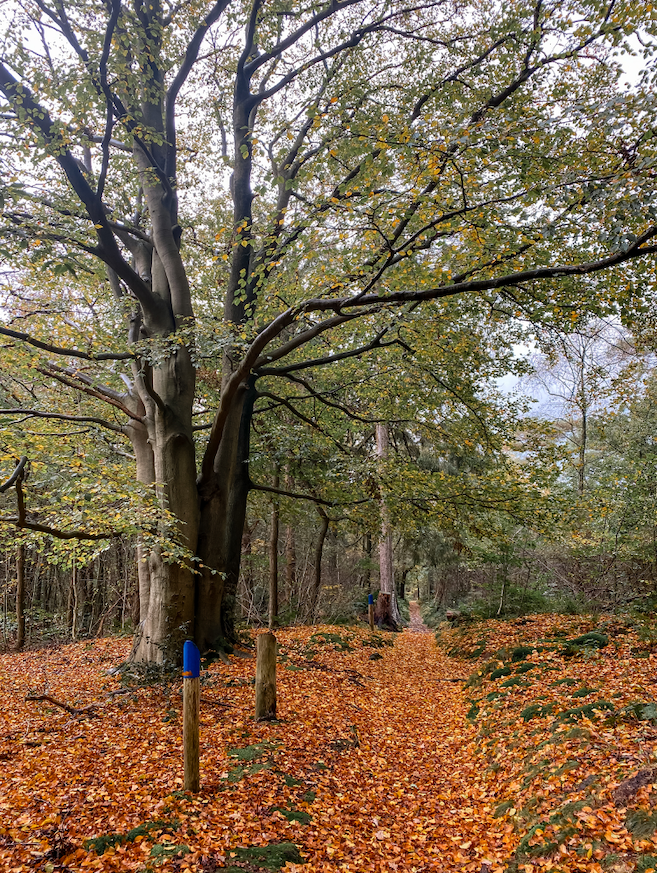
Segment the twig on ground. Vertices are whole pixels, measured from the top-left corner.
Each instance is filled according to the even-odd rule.
[[[56,706],[61,708],[75,716],[86,715],[90,717],[99,717],[97,712],[95,712],[97,705],[93,703],[81,708],[74,707],[59,700],[47,694],[28,694],[25,698],[26,701],[46,701]]]

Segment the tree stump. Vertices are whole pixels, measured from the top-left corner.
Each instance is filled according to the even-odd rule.
[[[390,594],[380,592],[377,599],[374,616],[376,624],[379,629],[383,629],[395,631],[399,631],[399,627],[394,619],[392,615],[392,599]]]
[[[256,687],[255,714],[256,720],[272,720],[276,718],[276,653],[277,643],[275,635],[271,631],[258,636],[256,640]]]

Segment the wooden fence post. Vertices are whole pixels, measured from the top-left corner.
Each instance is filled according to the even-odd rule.
[[[199,725],[200,703],[200,653],[196,645],[191,641],[185,641],[183,649],[183,739],[184,761],[184,789],[196,793],[200,790],[199,759]]]
[[[374,598],[373,594],[368,594],[368,615],[370,630],[373,631],[374,629]]]
[[[275,635],[270,632],[258,635],[256,642],[256,687],[255,714],[256,720],[271,720],[276,718],[276,651],[277,643]]]

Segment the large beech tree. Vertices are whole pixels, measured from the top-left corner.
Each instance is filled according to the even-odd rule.
[[[0,71],[4,216],[1,227],[7,294],[20,303],[21,323],[2,327],[6,340],[33,349],[42,389],[27,400],[17,389],[7,400],[6,417],[36,413],[43,388],[57,391],[47,414],[75,418],[62,389],[112,405],[111,438],[131,440],[138,480],[153,488],[173,524],[178,549],[166,554],[157,538],[143,544],[139,559],[141,622],[133,657],[159,663],[179,658],[182,640],[192,635],[203,651],[230,639],[242,533],[249,488],[249,436],[259,386],[403,343],[405,320],[423,318],[450,331],[454,310],[443,301],[460,294],[479,302],[484,314],[560,319],[581,305],[603,308],[607,284],[621,281],[625,303],[632,297],[634,277],[649,272],[657,233],[652,206],[655,114],[648,76],[633,89],[621,85],[616,57],[639,28],[639,45],[650,49],[651,29],[643,0],[512,0],[419,0],[269,0],[174,3],[136,0],[17,0],[4,5]],[[93,289],[78,306],[66,302],[80,282]],[[38,524],[27,506],[17,520],[22,527]],[[220,391],[216,408],[209,409],[207,384]]]

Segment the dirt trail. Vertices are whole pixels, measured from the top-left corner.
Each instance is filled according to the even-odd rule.
[[[0,657],[0,710],[7,739],[0,776],[0,868],[24,873],[36,869],[59,840],[58,861],[70,873],[156,869],[148,854],[168,841],[191,849],[180,866],[165,865],[165,870],[214,871],[229,865],[231,848],[286,842],[297,844],[305,864],[287,864],[286,873],[388,873],[392,870],[413,873],[496,870],[485,862],[501,856],[491,824],[492,799],[474,748],[474,730],[464,717],[467,707],[460,684],[447,681],[459,668],[440,653],[431,634],[418,632],[394,635],[395,647],[371,648],[370,634],[335,628],[305,628],[278,632],[281,654],[278,673],[279,722],[257,724],[253,719],[253,661],[232,658],[230,665],[213,665],[203,687],[201,707],[201,794],[194,797],[181,793],[180,704],[177,690],[140,689],[126,702],[125,695],[107,699],[110,681],[105,670],[130,643],[110,641],[71,645],[64,650]],[[99,856],[84,849],[84,840],[104,834],[124,834],[141,823],[163,820],[181,822],[170,838],[154,831],[143,840],[123,843]],[[81,705],[105,700],[97,719],[71,719],[68,714],[24,700],[25,691],[47,679],[49,694]],[[314,642],[323,632],[329,637],[344,634],[353,651]],[[235,757],[234,749],[254,748],[255,761]],[[289,820],[280,810],[300,810],[308,821]],[[204,699],[228,701],[227,710],[204,704]],[[375,635],[373,641],[390,639],[393,635]]]
[[[420,606],[418,601],[409,601],[409,607],[410,621],[408,629],[411,633],[432,633],[431,629],[424,623],[421,615]]]

